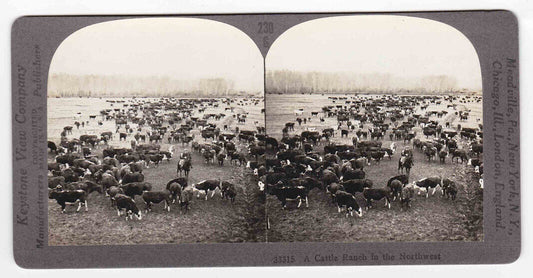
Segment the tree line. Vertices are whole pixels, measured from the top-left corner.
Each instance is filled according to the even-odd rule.
[[[403,78],[388,74],[377,73],[369,74],[346,73],[342,72],[333,73],[317,72],[304,72],[285,70],[273,70],[266,73],[266,93],[279,94],[340,93],[382,93],[439,94],[448,92],[465,91],[465,89],[458,88],[456,79],[447,75],[429,76],[418,78]]]
[[[261,92],[246,92],[235,89],[235,81],[223,78],[205,78],[193,80],[182,80],[164,76],[133,77],[129,76],[89,75],[75,75],[59,73],[50,75],[48,85],[48,97],[124,97],[128,96],[147,97],[170,97],[174,96],[189,97],[213,97],[240,96],[261,95]]]

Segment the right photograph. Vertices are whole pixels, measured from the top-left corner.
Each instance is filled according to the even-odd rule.
[[[267,236],[269,242],[374,242],[415,241],[483,241],[483,110],[481,69],[476,50],[466,36],[452,26],[437,21],[407,16],[363,15],[331,17],[304,22],[289,29],[274,41],[265,59],[265,104],[266,132],[270,141],[263,158],[251,166],[259,177],[259,185],[266,192]]]

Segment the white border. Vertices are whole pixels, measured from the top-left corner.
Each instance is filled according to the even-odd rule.
[[[2,34],[1,53],[3,64],[1,68],[0,82],[4,101],[0,101],[0,124],[2,129],[0,156],[7,161],[11,161],[11,59],[10,55],[11,39],[11,25],[17,17],[25,15],[83,15],[148,14],[207,13],[265,13],[288,12],[358,12],[419,11],[501,9],[511,10],[518,17],[520,40],[521,125],[522,221],[522,250],[520,258],[514,263],[505,265],[415,266],[312,267],[217,268],[142,269],[84,270],[25,270],[16,265],[13,258],[12,224],[12,169],[10,163],[4,164],[0,169],[1,184],[6,188],[0,196],[0,213],[3,225],[0,243],[0,268],[6,277],[33,277],[38,276],[44,278],[66,275],[78,278],[111,277],[123,276],[131,278],[156,275],[160,277],[176,276],[181,277],[209,277],[207,276],[268,278],[282,276],[323,277],[332,275],[348,277],[408,277],[431,276],[431,278],[444,277],[524,277],[533,260],[531,234],[532,207],[528,201],[533,200],[528,184],[533,180],[529,170],[533,165],[532,158],[528,158],[527,154],[532,154],[533,145],[526,140],[533,137],[533,99],[532,72],[533,6],[533,1],[521,0],[498,1],[494,0],[476,1],[454,0],[445,1],[433,0],[380,0],[360,1],[330,0],[326,1],[312,0],[305,1],[269,0],[256,1],[236,0],[215,1],[197,0],[176,1],[166,0],[143,1],[139,0],[120,1],[102,0],[83,1],[77,0],[0,0],[0,26]]]

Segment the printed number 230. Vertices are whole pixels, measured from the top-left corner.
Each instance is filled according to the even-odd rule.
[[[258,33],[261,34],[272,34],[274,30],[274,27],[273,22],[259,22],[258,25]]]

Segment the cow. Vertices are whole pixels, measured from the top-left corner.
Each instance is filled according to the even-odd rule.
[[[428,178],[424,178],[420,180],[416,181],[413,182],[414,187],[417,188],[424,188],[426,192],[426,198],[430,197],[429,196],[429,189],[433,187],[433,191],[432,195],[436,192],[436,187],[440,185],[442,181],[440,177],[430,177]]]
[[[181,210],[185,209],[185,214],[190,209],[189,206],[193,198],[194,190],[192,187],[193,186],[186,186],[182,189],[182,193],[180,199],[180,206]]]
[[[119,182],[121,184],[126,184],[134,182],[143,182],[144,180],[144,175],[141,173],[137,172],[133,173],[134,172],[128,172],[130,173],[125,173],[125,174]]]
[[[116,204],[115,198],[117,194],[124,194],[124,192],[122,189],[117,186],[111,186],[106,190],[106,194],[110,197],[111,202],[111,206],[115,206]]]
[[[245,155],[241,153],[231,152],[229,153],[230,157],[230,162],[232,165],[235,160],[235,166],[238,160],[239,163],[239,166],[242,166],[243,164],[247,164],[247,161]]]
[[[370,166],[369,160],[365,157],[361,157],[351,161],[352,163],[352,167],[355,169],[359,169],[363,170],[366,165]]]
[[[50,152],[53,153],[57,154],[58,153],[58,149],[55,143],[51,141],[47,141],[47,145],[49,150],[50,148]]]
[[[282,208],[285,209],[286,207],[287,200],[299,200],[298,209],[301,205],[303,200],[305,200],[306,206],[307,208],[309,204],[308,201],[308,191],[306,187],[300,186],[283,186],[278,183],[272,190],[272,194],[276,196],[281,202]]]
[[[220,191],[220,181],[216,180],[203,180],[191,186],[197,191],[198,191],[197,196],[198,199],[200,191],[205,191],[205,200],[209,199],[208,198],[208,193],[211,189],[212,193],[211,198],[213,198],[216,190],[218,187]]]
[[[88,195],[93,192],[96,191],[101,194],[103,193],[103,189],[102,186],[90,181],[82,181],[78,182],[74,182],[66,184],[65,183],[65,188],[68,190],[81,190],[85,191]]]
[[[456,157],[457,159],[457,163],[459,160],[460,157],[461,159],[461,165],[464,161],[468,161],[468,157],[466,151],[462,149],[457,149],[453,150],[450,150],[450,154],[452,154],[452,163]]]
[[[343,186],[337,183],[330,183],[326,188],[326,192],[328,192],[330,193],[332,198],[332,202],[335,202],[335,198],[336,192],[341,190],[344,191],[345,191]]]
[[[363,195],[366,201],[366,209],[372,207],[372,200],[380,200],[385,199],[385,206],[389,208],[390,210],[390,201],[389,197],[391,193],[390,189],[386,188],[365,188],[363,191]]]
[[[355,194],[357,192],[363,192],[365,188],[370,188],[374,185],[373,184],[372,180],[366,179],[349,179],[351,180],[346,180],[339,183],[343,186],[344,190],[345,191],[351,194]]]
[[[395,180],[397,180],[401,181],[403,186],[407,185],[409,182],[409,176],[405,175],[401,174],[403,175],[398,175],[390,178],[387,183],[387,186],[390,187],[391,182]]]
[[[471,148],[473,153],[476,154],[477,157],[479,157],[482,152],[483,154],[483,145],[481,144],[472,144]]]
[[[65,213],[66,204],[73,205],[78,201],[78,207],[76,213],[80,211],[82,205],[85,206],[85,211],[88,211],[87,200],[87,193],[83,190],[58,190],[54,189],[54,190],[49,191],[49,199],[55,199],[61,207],[63,213]]]
[[[393,198],[393,202],[398,196],[399,198],[403,188],[403,184],[401,181],[394,179],[396,180],[391,181],[390,186],[388,183],[388,186],[390,189],[392,193]]]
[[[181,198],[181,196],[183,188],[187,187],[188,185],[187,179],[184,177],[179,177],[177,178],[169,181],[166,186],[166,189],[170,191],[172,196],[172,203],[175,203],[178,199],[178,203]]]
[[[403,210],[404,207],[409,208],[411,207],[411,202],[414,197],[414,189],[412,185],[408,185],[404,187],[401,192],[400,199],[401,210]]]
[[[159,203],[163,201],[164,201],[164,209],[165,209],[170,212],[170,210],[171,196],[172,196],[170,191],[166,189],[159,191],[144,191],[142,194],[142,198],[144,201],[146,205],[146,213],[151,210],[153,202],[154,203]]]
[[[59,186],[64,186],[65,184],[65,178],[62,176],[57,176],[53,177],[48,177],[48,188],[53,189],[57,188]]]
[[[118,194],[115,196],[115,200],[118,216],[121,216],[121,211],[125,209],[126,220],[128,220],[128,216],[132,220],[134,214],[138,220],[142,220],[142,214],[141,212],[136,205],[135,201],[130,197],[126,195],[122,194]]]
[[[447,157],[447,152],[443,150],[441,150],[438,154],[440,162],[441,163],[445,163],[446,155]]]
[[[103,173],[101,178],[100,183],[102,186],[104,190],[106,190],[113,186],[119,187],[119,183],[116,179],[115,176],[110,173]]]
[[[354,196],[351,194],[347,192],[340,190],[338,190],[335,195],[335,200],[337,204],[339,214],[341,211],[341,207],[346,207],[346,217],[347,217],[349,213],[352,217],[353,215],[354,210],[358,216],[362,218],[362,209],[358,204]]]
[[[231,183],[226,181],[222,181],[220,184],[221,194],[222,198],[225,199],[230,199],[231,203],[233,204],[235,200],[235,198],[237,194],[236,190],[235,185]]]
[[[132,182],[120,186],[120,187],[124,192],[124,194],[132,198],[133,200],[135,197],[135,195],[142,195],[144,191],[149,191],[153,188],[152,187],[151,183],[145,182]]]
[[[349,168],[345,170],[340,180],[362,179],[364,179],[366,175],[366,173],[362,170],[358,169],[354,169],[350,167]]]
[[[219,166],[223,166],[224,162],[225,159],[227,155],[222,153],[221,153],[217,155],[217,159]]]
[[[455,182],[447,178],[443,178],[442,181],[442,195],[452,199],[453,200],[455,200],[458,190]]]
[[[337,183],[339,182],[339,178],[338,177],[333,171],[327,169],[322,171],[320,177],[323,184],[324,185],[326,186],[331,184],[332,183]]]

